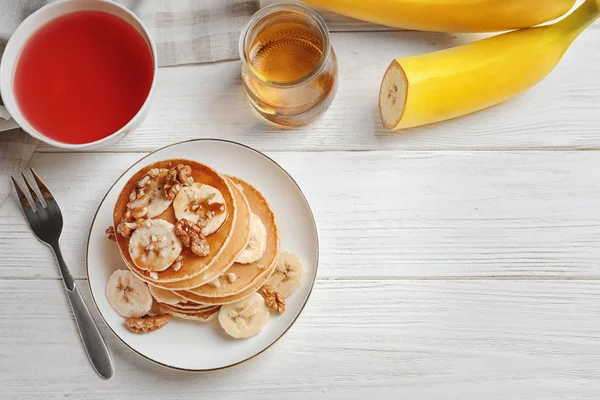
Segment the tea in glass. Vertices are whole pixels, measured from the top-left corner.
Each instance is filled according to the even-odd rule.
[[[324,22],[318,14],[308,7],[301,4],[289,3],[280,3],[263,8],[253,16],[242,33],[240,40],[240,50],[242,62],[242,80],[250,102],[261,115],[275,123],[288,126],[299,126],[309,123],[325,111],[335,96],[337,84],[337,60],[329,39],[329,34]]]

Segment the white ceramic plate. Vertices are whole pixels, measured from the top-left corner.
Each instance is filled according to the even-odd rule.
[[[99,207],[90,231],[87,252],[87,272],[92,296],[101,315],[114,334],[126,345],[141,356],[164,366],[185,370],[202,371],[224,368],[246,361],[265,350],[283,336],[296,320],[308,299],[316,277],[318,261],[318,236],[313,214],[306,199],[298,186],[286,171],[265,155],[248,147],[232,142],[217,140],[194,140],[174,144],[149,154],[130,167],[109,190]],[[105,295],[105,284],[115,269],[126,269],[116,245],[107,239],[105,229],[112,224],[113,208],[120,191],[129,178],[142,167],[161,160],[183,158],[203,163],[225,174],[231,174],[249,182],[262,192],[275,212],[280,227],[282,251],[289,251],[297,255],[305,264],[305,275],[300,288],[286,300],[286,311],[281,315],[272,314],[267,326],[253,338],[238,340],[229,338],[220,327],[216,319],[207,323],[188,321],[173,318],[163,329],[144,335],[133,334],[124,327],[124,320],[111,307]]]

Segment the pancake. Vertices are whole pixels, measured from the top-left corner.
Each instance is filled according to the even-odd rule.
[[[171,304],[178,310],[182,310],[180,311],[187,310],[201,310],[205,308],[211,307],[212,305],[194,303],[189,301],[184,300],[180,303],[175,304]]]
[[[221,227],[217,231],[206,238],[210,247],[210,253],[204,257],[200,257],[192,253],[188,248],[184,248],[181,254],[183,258],[183,266],[177,271],[170,267],[164,271],[156,272],[156,278],[149,277],[149,272],[139,268],[135,265],[129,253],[129,238],[116,234],[117,242],[122,256],[126,264],[134,274],[144,280],[153,284],[182,281],[199,275],[210,267],[226,248],[232,236],[237,217],[236,199],[230,182],[214,170],[205,165],[190,160],[178,159],[159,161],[143,168],[130,178],[122,190],[116,203],[113,216],[115,229],[122,220],[127,210],[127,205],[129,201],[129,197],[137,182],[152,168],[171,168],[179,164],[189,165],[192,169],[192,176],[194,181],[209,185],[219,190],[224,198],[227,212],[227,216]],[[172,205],[154,219],[163,219],[173,224],[177,223]]]
[[[185,299],[171,291],[160,288],[153,285],[148,285],[148,287],[152,296],[158,303],[174,305],[179,304],[186,301]]]
[[[234,264],[235,260],[247,245],[250,235],[250,228],[251,214],[249,205],[241,190],[231,181],[229,181],[236,199],[237,209],[237,218],[231,238],[226,248],[207,270],[196,276],[190,279],[174,282],[150,282],[154,285],[164,289],[175,290],[180,290],[191,289],[205,284],[212,281],[224,273]]]
[[[244,291],[258,281],[261,276],[277,262],[280,244],[280,237],[275,215],[264,196],[255,188],[248,183],[238,178],[232,177],[228,177],[234,183],[240,187],[250,206],[251,212],[255,214],[260,218],[266,229],[267,233],[267,245],[266,250],[262,257],[257,261],[253,263],[247,264],[234,263],[232,267],[227,270],[227,274],[234,273],[236,278],[234,282],[229,282],[228,278],[224,275],[218,278],[219,283],[216,285],[208,284],[192,289],[187,290],[196,295],[204,297],[222,297],[233,296]]]
[[[207,312],[219,307],[220,306],[210,305],[206,305],[198,306],[198,304],[196,309],[183,309],[177,306],[167,304],[163,303],[159,303],[159,307],[161,307],[161,309],[168,309],[172,311],[181,313],[186,314],[193,314],[201,312]]]
[[[270,278],[276,269],[277,263],[275,262],[270,269],[266,270],[263,275],[258,278],[254,284],[242,292],[235,295],[222,297],[213,297],[199,296],[189,291],[175,291],[179,296],[183,297],[192,302],[210,305],[222,305],[232,303],[243,299],[251,295],[260,289]]]
[[[212,309],[206,311],[202,311],[195,313],[187,314],[179,312],[163,307],[161,307],[161,311],[165,313],[170,314],[174,316],[182,319],[193,320],[203,322],[208,322],[216,317],[221,307],[216,307]]]

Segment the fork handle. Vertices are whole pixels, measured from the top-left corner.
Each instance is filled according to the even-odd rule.
[[[76,323],[88,357],[96,372],[104,379],[109,379],[114,374],[114,367],[112,358],[107,346],[96,324],[93,319],[89,310],[62,256],[59,245],[57,244],[52,246],[57,259],[64,282],[70,304],[74,314]]]
[[[62,278],[67,291],[73,291],[76,286],[75,282],[69,269],[67,266],[62,254],[60,247],[58,243],[54,244],[50,244],[53,250],[58,263]]]

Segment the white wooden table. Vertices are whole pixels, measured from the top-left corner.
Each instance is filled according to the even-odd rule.
[[[62,247],[95,315],[85,280],[85,244],[92,217],[104,193],[123,170],[147,152],[179,140],[214,137],[235,140],[264,151],[284,166],[298,181],[310,201],[318,223],[321,245],[321,262],[313,296],[296,324],[284,338],[260,357],[231,369],[205,374],[187,374],[154,366],[128,350],[99,322],[115,358],[116,376],[109,382],[97,378],[82,349],[51,252],[33,237],[13,197],[0,211],[0,398],[5,399],[206,399],[366,399],[597,399],[600,393],[600,77],[600,24],[583,33],[554,72],[536,88],[509,102],[462,119],[398,133],[384,132],[376,109],[378,89],[384,70],[393,57],[446,48],[472,39],[467,35],[383,31],[377,27],[334,19],[332,40],[339,59],[339,92],[329,111],[319,120],[300,130],[279,130],[255,117],[242,92],[238,62],[168,68],[159,71],[157,93],[149,116],[141,128],[113,147],[90,153],[69,153],[41,145],[30,164],[44,177],[66,213]]]

